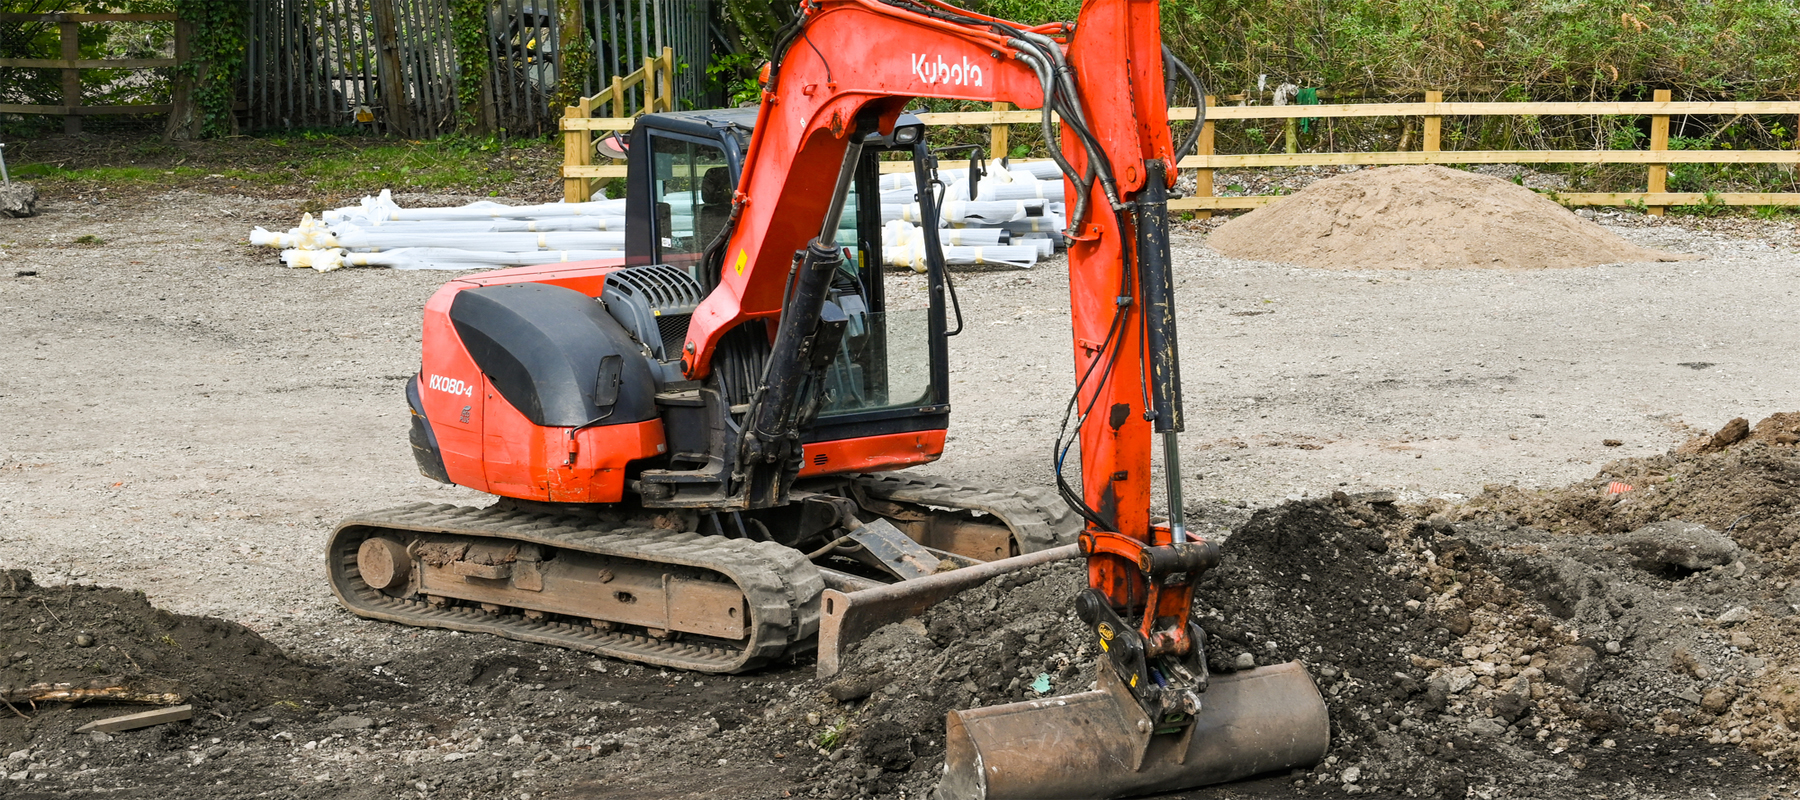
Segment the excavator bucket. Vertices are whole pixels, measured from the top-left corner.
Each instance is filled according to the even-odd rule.
[[[938,800],[1034,800],[1118,798],[1190,788],[1316,764],[1325,755],[1330,739],[1325,703],[1311,678],[1297,661],[1212,678],[1195,721],[1181,733],[1157,733],[1138,704],[1103,661],[1098,689],[1078,694],[948,713],[945,773],[934,797]]]
[[[847,592],[829,588],[822,593],[817,655],[817,673],[820,678],[830,678],[841,670],[841,661],[848,648],[882,626],[921,614],[930,607],[956,594],[998,576],[1057,560],[1078,557],[1078,545],[1063,546],[963,567],[919,578]]]

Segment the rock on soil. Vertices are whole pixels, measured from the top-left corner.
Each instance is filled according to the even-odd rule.
[[[34,187],[28,185],[15,183],[15,184],[0,186],[0,217],[9,217],[18,218],[34,216],[37,212],[38,192]]]
[[[1529,189],[1498,178],[1437,166],[1399,166],[1359,171],[1322,180],[1289,197],[1224,224],[1211,234],[1207,244],[1228,257],[1280,262],[1331,269],[1568,268],[1627,262],[1674,261],[1691,257],[1636,246]]]

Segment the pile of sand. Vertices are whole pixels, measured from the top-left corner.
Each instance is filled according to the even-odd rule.
[[[1230,221],[1211,234],[1207,243],[1227,257],[1281,262],[1331,269],[1554,268],[1584,267],[1607,263],[1673,261],[1696,257],[1635,246],[1529,189],[1497,178],[1436,166],[1402,166],[1360,171],[1323,180],[1288,198]]]

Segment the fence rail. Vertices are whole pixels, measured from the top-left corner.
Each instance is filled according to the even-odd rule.
[[[81,133],[83,116],[166,113],[174,110],[174,104],[144,104],[88,106],[81,103],[80,71],[91,69],[141,69],[177,67],[188,59],[189,24],[181,21],[176,14],[131,13],[101,14],[54,13],[48,14],[0,13],[0,22],[39,22],[58,25],[59,31],[60,58],[0,58],[0,67],[62,70],[61,105],[25,104],[0,104],[0,113],[63,116],[65,134]],[[80,59],[79,26],[86,23],[125,22],[150,22],[173,21],[175,58],[165,59]]]
[[[641,87],[642,106],[637,113],[672,110],[676,88],[675,79],[676,60],[673,48],[664,47],[659,56],[645,58],[641,68],[627,75],[615,76],[607,89],[593,96],[581,98],[576,105],[567,107],[560,126],[564,133],[565,161],[563,169],[566,202],[585,202],[593,197],[593,180],[625,177],[626,167],[622,164],[595,165],[593,131],[609,132],[629,130],[636,119],[630,108],[631,90]],[[609,116],[594,117],[596,110]]]
[[[1217,169],[1347,165],[1484,164],[1629,164],[1646,166],[1646,192],[1558,192],[1556,200],[1570,206],[1644,205],[1650,213],[1661,215],[1668,206],[1698,204],[1800,206],[1800,193],[1724,192],[1666,192],[1667,170],[1671,164],[1800,164],[1800,150],[1668,150],[1670,117],[1684,115],[1775,115],[1800,117],[1800,101],[1672,102],[1669,90],[1656,90],[1652,101],[1591,102],[1444,102],[1440,92],[1427,92],[1423,102],[1269,106],[1214,106],[1209,103],[1196,154],[1180,160],[1178,168],[1196,170],[1195,196],[1171,200],[1168,208],[1205,216],[1216,210],[1254,209],[1281,199],[1282,195],[1215,196],[1212,175]],[[1441,144],[1442,119],[1448,116],[1648,116],[1651,124],[1648,150],[1443,150]],[[1408,117],[1422,118],[1421,150],[1396,151],[1222,154],[1214,152],[1215,125],[1222,122],[1272,119]],[[571,187],[594,178],[623,177],[623,166],[591,166],[591,132],[630,130],[632,117],[597,117],[572,111],[562,122],[566,137],[582,136],[588,161],[575,161],[576,145],[570,144],[563,174]],[[1040,123],[1041,111],[997,109],[993,110],[920,114],[927,126],[989,126],[992,153],[1006,153],[1010,125]],[[1193,121],[1197,108],[1170,108],[1171,121]],[[897,162],[892,170],[912,168]]]

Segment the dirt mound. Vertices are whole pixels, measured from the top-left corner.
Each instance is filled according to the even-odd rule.
[[[1734,418],[1715,433],[1697,437],[1681,445],[1676,452],[1683,455],[1718,452],[1748,440],[1769,445],[1790,445],[1800,444],[1800,412],[1781,412],[1769,416],[1752,427],[1744,417]]]
[[[1261,781],[1264,794],[1388,794],[1458,798],[1503,787],[1509,797],[1566,797],[1574,790],[1605,797],[1755,783],[1775,766],[1758,755],[1786,761],[1785,727],[1750,722],[1782,688],[1754,689],[1759,664],[1720,631],[1717,615],[1758,592],[1764,566],[1733,548],[1696,554],[1698,571],[1675,577],[1659,568],[1704,535],[1680,525],[1618,536],[1572,537],[1531,530],[1487,509],[1399,508],[1382,498],[1339,495],[1261,510],[1227,539],[1222,564],[1204,579],[1195,612],[1210,641],[1210,667],[1231,672],[1246,655],[1258,665],[1300,659],[1314,676],[1332,715],[1332,750],[1317,769]],[[1068,605],[1085,576],[1077,564],[1051,565],[963,595],[916,621],[887,627],[852,652],[846,673],[826,687],[818,713],[829,733],[815,742],[837,763],[815,767],[821,796],[919,796],[935,783],[942,758],[943,712],[1039,696],[1032,683],[1059,695],[1089,688],[1095,656]],[[1668,772],[1671,764],[1698,766],[1701,772]]]
[[[832,707],[823,710],[834,734],[821,741],[845,767],[820,774],[822,794],[923,797],[940,777],[943,755],[944,716],[952,709],[995,705],[1033,697],[1084,691],[1092,684],[1095,654],[1072,610],[1071,599],[1086,580],[1085,568],[1072,560],[1037,567],[965,592],[916,619],[886,627],[857,645],[840,677],[823,687]]]
[[[1227,222],[1208,237],[1208,245],[1228,257],[1280,262],[1331,269],[1564,268],[1626,262],[1675,261],[1691,257],[1638,247],[1525,187],[1488,176],[1436,166],[1399,166],[1366,170],[1322,180],[1281,201]]]
[[[1472,509],[1508,515],[1525,524],[1555,532],[1621,534],[1655,522],[1680,519],[1726,533],[1740,546],[1776,560],[1782,577],[1800,577],[1800,552],[1789,552],[1800,540],[1800,496],[1792,488],[1800,476],[1800,451],[1794,431],[1800,424],[1800,413],[1779,413],[1752,426],[1739,417],[1715,434],[1696,438],[1666,455],[1619,460],[1607,465],[1592,479],[1566,487],[1539,491],[1492,486],[1470,504]]]
[[[116,588],[72,585],[49,587],[37,586],[25,570],[0,571],[0,691],[16,692],[39,684],[72,684],[78,687],[125,687],[142,692],[176,692],[207,710],[227,713],[279,701],[343,695],[338,679],[317,668],[295,663],[256,633],[236,623],[214,618],[174,614],[152,607],[143,594]],[[70,712],[66,706],[47,703],[42,708],[94,718],[130,712],[127,706],[97,705]],[[9,727],[24,724],[21,716],[0,708],[0,742],[29,734]],[[74,719],[67,717],[57,720],[58,727]]]

